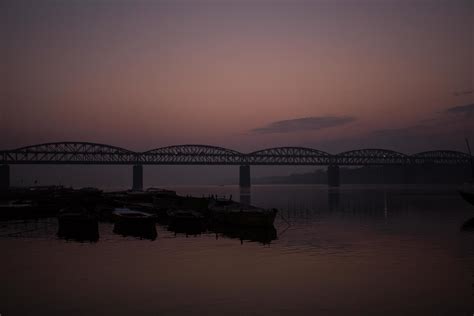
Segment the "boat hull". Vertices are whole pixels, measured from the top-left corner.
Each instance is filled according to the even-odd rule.
[[[154,240],[157,236],[156,225],[156,221],[155,217],[151,214],[147,214],[147,213],[129,210],[123,210],[113,212],[113,217],[115,222],[114,229],[114,233],[124,236],[130,236]]]

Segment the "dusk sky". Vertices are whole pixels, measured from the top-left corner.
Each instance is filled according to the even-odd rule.
[[[473,48],[474,38],[474,1],[117,1],[1,1],[1,57],[2,61],[0,149],[9,149],[37,143],[61,141],[86,141],[110,144],[139,151],[170,145],[193,143],[216,145],[246,152],[275,146],[302,146],[315,148],[333,153],[365,147],[379,147],[411,153],[434,149],[455,149],[465,151],[464,137],[469,137],[474,142]]]

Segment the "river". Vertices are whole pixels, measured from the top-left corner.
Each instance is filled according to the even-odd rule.
[[[0,250],[2,262],[0,272],[0,312],[1,316],[20,315],[311,315],[470,315],[474,312],[474,232],[460,229],[463,224],[474,216],[474,207],[461,199],[453,186],[343,186],[337,190],[317,185],[255,185],[250,190],[241,191],[238,186],[189,186],[169,187],[180,194],[198,196],[213,194],[241,199],[261,207],[279,209],[273,232],[238,230],[226,231],[178,232],[157,224],[157,238],[142,239],[114,234],[112,223],[100,223],[98,242],[77,242],[57,238],[57,219],[0,222]]]

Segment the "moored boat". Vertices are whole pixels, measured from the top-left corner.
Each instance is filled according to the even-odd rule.
[[[154,215],[149,213],[134,210],[127,208],[115,208],[112,214],[115,221],[114,230],[115,233],[125,236],[130,236],[148,239],[153,240],[157,237],[156,224],[156,219]]]
[[[136,224],[145,223],[155,223],[155,216],[152,214],[140,211],[133,210],[128,208],[115,208],[112,214],[117,224],[118,223]]]
[[[192,210],[169,210],[168,209],[167,214],[170,219],[175,221],[188,222],[201,221],[205,219],[205,217],[199,212]]]
[[[197,211],[191,210],[167,210],[168,220],[168,230],[172,231],[176,233],[184,233],[187,235],[198,235],[207,230],[207,224],[206,217],[201,213]]]

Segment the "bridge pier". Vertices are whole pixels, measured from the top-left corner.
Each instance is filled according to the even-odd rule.
[[[250,187],[251,185],[250,170],[250,166],[248,165],[244,165],[240,166],[240,172],[239,183],[240,187]]]
[[[142,191],[143,189],[143,165],[134,165],[133,168],[133,181],[132,190],[135,191]]]
[[[0,191],[7,190],[9,189],[10,183],[10,166],[5,164],[0,166]]]
[[[339,166],[337,165],[329,165],[327,170],[328,184],[331,187],[337,187],[340,185]]]

